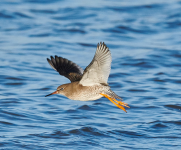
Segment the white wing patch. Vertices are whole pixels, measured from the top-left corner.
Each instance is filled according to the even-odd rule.
[[[82,79],[80,80],[80,84],[82,84],[84,86],[91,86],[93,85],[102,83],[103,84],[107,84],[107,82],[110,72],[111,67],[111,63],[112,59],[111,58],[111,54],[108,47],[103,43],[101,43],[97,45],[97,49],[94,57],[92,61],[87,67],[84,71]]]

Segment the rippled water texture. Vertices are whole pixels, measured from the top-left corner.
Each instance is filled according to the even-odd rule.
[[[90,150],[131,149],[149,149],[153,150],[160,149],[164,150],[169,149],[181,149],[181,1],[175,0],[168,1],[162,0],[138,0],[134,1],[126,0],[119,1],[119,0],[78,1],[44,0],[1,0],[0,3],[0,149],[10,150],[29,149],[33,150],[68,149]],[[56,55],[70,59],[84,68],[89,64],[95,53],[97,42],[104,41],[110,49],[113,57],[112,68],[109,80],[109,84],[116,93],[123,98],[125,102],[129,104],[131,108],[126,113],[119,109],[106,98],[102,98],[96,101],[85,102],[77,101],[73,101],[61,95],[53,95],[49,97],[43,97],[54,91],[61,84],[69,82],[69,80],[61,76],[51,68],[45,59],[51,55]]]

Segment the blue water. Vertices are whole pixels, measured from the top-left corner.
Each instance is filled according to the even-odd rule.
[[[22,149],[39,150],[75,150],[104,150],[117,149],[128,150],[135,149],[164,150],[171,149],[175,150],[181,149],[181,10],[181,1],[177,0],[166,1],[164,0],[149,0],[145,1],[141,0],[134,1],[126,0],[118,1],[106,0],[90,1],[78,0],[80,1],[60,0],[1,0],[0,3],[0,149],[7,150],[18,150]],[[96,50],[96,46],[99,41],[104,41],[110,49],[113,57],[112,68],[109,79],[109,83],[113,90],[130,105],[130,109],[127,109],[128,113],[124,112],[111,103],[108,99],[104,98],[94,101],[85,102],[79,101],[73,101],[61,95],[53,95],[49,97],[44,96],[54,91],[61,84],[68,83],[69,80],[61,76],[51,68],[46,59],[52,55],[57,55],[71,60],[84,68],[89,64],[93,57]]]

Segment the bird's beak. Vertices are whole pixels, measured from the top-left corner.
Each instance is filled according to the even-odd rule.
[[[58,94],[58,91],[56,91],[52,93],[45,96],[46,97],[54,94]]]

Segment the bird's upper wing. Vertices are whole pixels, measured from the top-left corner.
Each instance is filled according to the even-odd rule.
[[[105,84],[107,85],[107,81],[109,76],[111,67],[111,63],[112,59],[111,58],[111,54],[109,49],[105,44],[100,42],[101,43],[97,45],[97,49],[94,57],[92,61],[86,68],[84,71],[82,78],[79,83],[83,85],[84,86],[91,86],[98,83]]]
[[[59,71],[59,74],[64,76],[68,78],[71,82],[80,81],[82,77],[83,71],[83,69],[76,64],[69,60],[61,57],[55,56],[55,58],[51,56],[51,59],[47,58],[47,60],[53,69],[57,71],[58,73]]]

